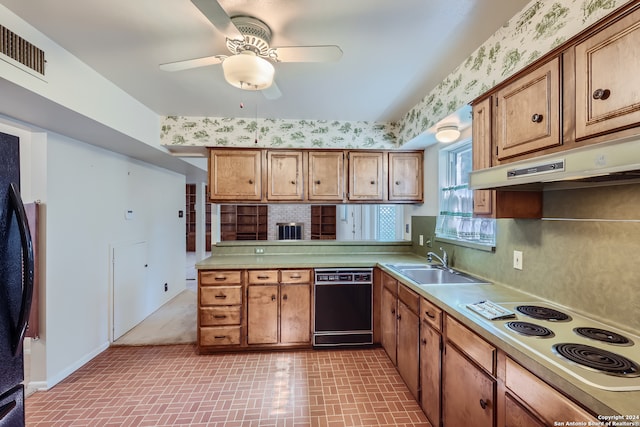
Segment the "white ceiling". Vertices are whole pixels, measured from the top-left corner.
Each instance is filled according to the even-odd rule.
[[[283,95],[277,100],[268,100],[259,93],[243,91],[224,82],[220,65],[171,73],[159,70],[158,64],[218,54],[228,54],[222,33],[215,28],[189,0],[0,0],[1,3],[158,114],[169,115],[297,119],[391,121],[399,119],[502,25],[525,6],[528,0],[219,0],[229,16],[250,15],[265,21],[274,33],[271,46],[323,45],[338,44],[344,52],[340,61],[335,63],[275,63],[277,84]]]

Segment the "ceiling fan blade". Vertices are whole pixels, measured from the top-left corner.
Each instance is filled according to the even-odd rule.
[[[277,61],[282,62],[331,62],[338,61],[341,57],[343,53],[339,46],[331,45],[322,45],[318,46],[299,46],[281,47],[273,48],[273,52],[277,55]]]
[[[267,88],[262,90],[262,92],[264,96],[267,100],[274,100],[280,98],[282,95],[282,93],[277,85],[275,81],[273,81],[271,85]]]
[[[226,57],[225,55],[216,55],[212,56],[198,58],[187,60],[180,61],[161,64],[158,66],[161,70],[170,72],[179,71],[211,65],[220,64]]]
[[[210,22],[229,39],[235,39],[244,40],[244,37],[238,29],[232,22],[225,10],[221,7],[217,0],[191,0],[193,4],[197,7]]]

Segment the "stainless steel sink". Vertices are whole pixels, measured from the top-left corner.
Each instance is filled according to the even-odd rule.
[[[392,269],[413,281],[419,285],[440,285],[463,284],[489,284],[491,283],[459,271],[452,269],[447,269],[439,265],[427,264],[389,264],[386,266]]]

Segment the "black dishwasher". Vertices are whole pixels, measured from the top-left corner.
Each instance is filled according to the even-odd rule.
[[[373,268],[324,268],[315,270],[314,295],[314,322],[313,345],[317,347],[342,346],[360,346],[373,344],[373,319],[372,314],[373,297],[372,293],[373,281]]]

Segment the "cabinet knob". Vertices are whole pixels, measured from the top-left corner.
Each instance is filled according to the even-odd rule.
[[[276,300],[276,296],[274,295],[272,295],[271,298],[272,301],[275,301]]]
[[[396,312],[395,308],[394,310],[393,308],[391,311],[392,314],[395,314]]]
[[[482,409],[486,409],[488,405],[486,401],[484,399],[480,399],[480,401],[479,402]]]
[[[374,185],[375,183],[375,181],[373,180],[369,182],[371,183],[369,184]]]
[[[603,100],[607,99],[610,95],[610,90],[608,89],[598,89],[593,92],[592,96],[594,100]]]
[[[283,296],[283,300],[285,300],[285,302],[288,298],[288,297],[285,293]]]
[[[318,185],[322,182],[320,180],[316,180],[315,183],[317,185]]]
[[[427,344],[427,340],[426,339],[422,339],[421,341],[423,345],[426,345]]]
[[[537,123],[541,123],[543,119],[543,115],[539,114],[533,114],[532,117],[532,122]]]
[[[399,313],[397,316],[398,321],[399,320],[401,320],[401,316]]]
[[[296,181],[292,180],[291,183],[293,185],[297,184],[296,183]]]

